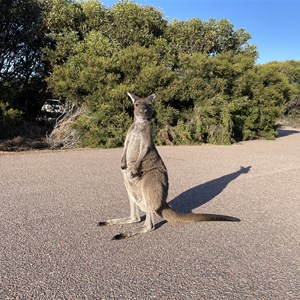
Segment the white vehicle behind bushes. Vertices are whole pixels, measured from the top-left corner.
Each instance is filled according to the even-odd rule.
[[[41,109],[42,112],[48,114],[60,114],[64,113],[65,109],[65,107],[61,100],[55,99],[47,99],[43,105]]]

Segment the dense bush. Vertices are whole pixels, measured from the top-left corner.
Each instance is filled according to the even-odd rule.
[[[0,101],[0,139],[5,139],[10,137],[14,135],[17,130],[18,125],[20,125],[22,113],[19,111],[10,107],[9,107],[8,103],[4,103]]]
[[[84,106],[83,113],[72,126],[77,132],[83,146],[104,147],[114,147],[122,145],[126,131],[132,119],[132,104],[125,93],[129,91],[141,96],[156,93],[155,111],[152,123],[154,136],[158,144],[194,144],[203,143],[228,144],[241,140],[246,140],[261,137],[271,139],[275,137],[275,123],[278,118],[298,111],[295,105],[300,94],[300,62],[271,63],[264,65],[254,65],[258,54],[255,47],[249,44],[250,34],[243,29],[236,29],[227,19],[203,21],[197,18],[185,21],[174,20],[169,23],[165,20],[161,11],[149,6],[142,6],[130,1],[121,1],[110,8],[105,8],[99,1],[51,0],[25,0],[31,4],[37,20],[34,26],[40,49],[32,49],[36,61],[40,58],[40,68],[35,68],[27,81],[26,91],[36,75],[43,71],[40,79],[46,78],[47,88],[53,95],[77,106]],[[31,107],[27,105],[20,106],[26,111]]]
[[[79,4],[82,22],[71,28],[66,19],[66,25],[51,31],[56,33],[56,46],[48,51],[48,56],[53,62],[53,71],[48,80],[48,85],[56,95],[70,101],[80,102],[87,107],[86,113],[79,118],[75,126],[80,134],[84,146],[98,146],[111,147],[121,145],[132,114],[131,103],[126,94],[127,90],[142,96],[155,92],[157,96],[153,124],[155,140],[160,144],[185,144],[204,143],[229,144],[235,141],[251,139],[259,137],[271,139],[275,137],[275,122],[282,113],[283,103],[290,101],[292,87],[286,76],[271,65],[255,66],[257,54],[255,47],[248,44],[250,34],[241,29],[236,30],[228,20],[210,20],[206,22],[196,19],[185,21],[174,21],[168,24],[159,10],[151,7],[144,7],[129,1],[122,1],[108,10],[97,2],[90,1]],[[70,1],[65,7],[76,5]]]

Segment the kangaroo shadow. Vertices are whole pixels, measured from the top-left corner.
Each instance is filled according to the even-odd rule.
[[[222,192],[226,188],[229,183],[233,181],[238,177],[243,174],[247,174],[250,170],[251,166],[246,167],[242,167],[237,171],[223,176],[205,183],[196,186],[180,194],[169,202],[170,207],[177,211],[188,213],[192,211],[193,209],[197,208],[210,201]],[[160,221],[156,226],[157,228],[163,225],[167,221]]]

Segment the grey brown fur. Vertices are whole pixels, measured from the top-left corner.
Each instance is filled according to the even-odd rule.
[[[131,237],[138,234],[148,232],[154,230],[154,213],[160,216],[167,221],[172,222],[189,222],[212,221],[240,221],[239,219],[228,216],[208,214],[180,213],[172,210],[166,201],[169,187],[167,170],[154,144],[151,133],[150,121],[152,114],[152,105],[155,98],[154,94],[144,98],[140,98],[130,93],[128,93],[134,104],[134,121],[127,133],[121,163],[121,168],[123,171],[125,187],[128,193],[130,204],[130,217],[117,219],[111,219],[103,222],[99,222],[99,226],[122,224],[129,224],[141,221],[139,210],[145,212],[146,216],[144,225],[134,231],[121,233],[115,236],[113,239],[121,239]]]

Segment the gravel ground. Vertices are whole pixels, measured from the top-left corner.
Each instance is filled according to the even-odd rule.
[[[179,224],[163,223],[157,216],[158,228],[153,232],[120,241],[111,241],[112,237],[124,229],[120,226],[97,227],[97,222],[112,217],[128,216],[128,201],[120,169],[120,160],[122,149],[16,153],[0,155],[0,299],[210,299],[300,299],[300,130],[283,129],[275,141],[258,140],[229,146],[194,146],[160,147],[158,149],[169,171],[170,186],[169,199],[172,206],[183,211],[206,212],[230,215],[241,219],[240,223],[220,222],[209,222],[189,224]],[[140,225],[128,225],[129,228]]]

